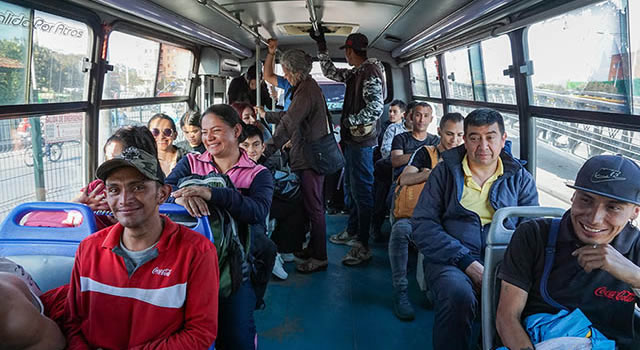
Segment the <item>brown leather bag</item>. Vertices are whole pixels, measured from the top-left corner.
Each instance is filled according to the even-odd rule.
[[[394,194],[394,209],[393,214],[396,219],[403,218],[410,218],[412,215],[415,207],[425,184],[425,182],[412,185],[402,185],[404,186],[397,185]],[[429,146],[425,145],[424,147],[426,148],[431,160],[432,168],[438,163],[438,153],[435,146]]]

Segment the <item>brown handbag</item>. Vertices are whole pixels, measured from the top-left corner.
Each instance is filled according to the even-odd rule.
[[[394,209],[393,214],[396,219],[403,218],[410,218],[412,215],[415,207],[426,182],[417,184],[411,185],[402,185],[404,186],[397,185],[394,194]],[[430,157],[432,168],[438,163],[438,153],[435,146],[429,146],[425,146]]]

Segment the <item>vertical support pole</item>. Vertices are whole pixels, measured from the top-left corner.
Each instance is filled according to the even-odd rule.
[[[42,134],[40,121],[40,117],[30,117],[31,133],[32,153],[33,161],[34,177],[36,200],[39,201],[46,201],[46,192],[44,176],[43,151]]]
[[[527,49],[524,44],[526,34],[525,27],[508,34],[510,39],[512,54],[512,63],[518,110],[520,135],[520,158],[527,161],[526,167],[535,179],[536,173],[536,134],[537,136],[535,121],[532,117],[529,106],[532,95],[530,88],[530,79],[527,74],[520,72],[520,67],[525,65],[528,59],[528,54]]]
[[[439,77],[439,82],[441,90],[441,97],[443,105],[443,114],[449,113],[449,104],[448,99],[449,93],[448,89],[447,76],[446,66],[444,58],[444,54],[441,53],[436,56],[437,65],[437,69]]]
[[[256,104],[258,106],[262,106],[261,95],[261,86],[262,70],[260,56],[260,48],[261,42],[257,37],[255,41],[256,48],[255,52],[256,62]],[[256,26],[254,30],[258,34],[258,27]]]

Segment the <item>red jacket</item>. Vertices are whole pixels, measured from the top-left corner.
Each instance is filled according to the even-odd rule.
[[[69,349],[87,349],[91,348],[116,349],[207,349],[216,338],[217,324],[219,275],[217,254],[213,244],[200,234],[163,217],[165,222],[164,229],[156,247],[158,256],[139,266],[129,277],[123,258],[112,251],[113,247],[118,247],[124,228],[119,224],[103,229],[83,240],[77,250],[67,302],[67,320],[65,328]]]

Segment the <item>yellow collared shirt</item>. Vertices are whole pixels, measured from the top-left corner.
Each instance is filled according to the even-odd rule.
[[[498,165],[495,172],[490,178],[486,180],[484,184],[480,186],[473,180],[472,173],[469,166],[467,155],[465,155],[462,161],[462,166],[465,178],[462,196],[460,202],[461,205],[465,208],[476,213],[480,218],[483,226],[491,222],[495,210],[491,205],[489,201],[489,193],[492,185],[498,177],[504,174],[503,164],[500,158],[498,158]]]

